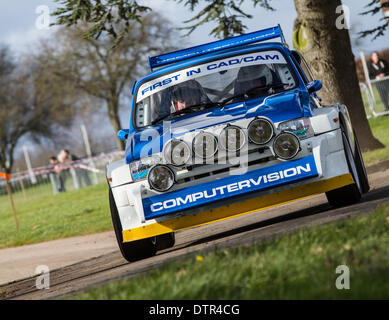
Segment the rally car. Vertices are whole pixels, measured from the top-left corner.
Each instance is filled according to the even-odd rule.
[[[114,228],[120,249],[125,259],[132,261],[154,255],[155,251],[174,246],[174,231],[202,225],[241,215],[308,196],[325,193],[330,204],[334,206],[348,205],[357,202],[369,189],[368,179],[356,136],[345,104],[324,106],[316,93],[322,86],[320,81],[314,80],[307,64],[301,54],[287,47],[280,25],[271,28],[149,58],[150,73],[134,84],[132,91],[133,96],[129,129],[119,130],[118,137],[126,141],[125,158],[107,165],[107,178],[109,185],[109,201]]]

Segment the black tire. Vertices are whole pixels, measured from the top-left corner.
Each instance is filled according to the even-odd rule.
[[[157,236],[157,250],[161,250],[170,248],[174,246],[175,242],[175,235],[173,232],[171,233],[164,234]]]
[[[359,145],[355,132],[354,130],[355,144],[355,161],[361,186],[362,193],[367,193],[370,189],[369,180],[368,182],[368,177]]]
[[[356,203],[360,201],[362,193],[361,184],[359,178],[357,167],[349,142],[343,129],[342,130],[342,137],[344,148],[346,158],[349,170],[355,182],[354,184],[349,185],[333,190],[326,192],[326,196],[328,201],[332,206],[337,207],[349,205]]]
[[[135,241],[123,243],[122,229],[120,219],[111,189],[109,191],[109,199],[111,215],[114,229],[118,245],[121,252],[123,256],[127,261],[132,262],[147,258],[155,255],[157,250],[157,244],[156,237],[153,237]]]

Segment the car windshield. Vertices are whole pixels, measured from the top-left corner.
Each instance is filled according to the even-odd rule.
[[[282,54],[277,50],[252,53],[230,57],[186,68],[179,71],[167,74],[144,83],[137,90],[134,116],[136,127],[142,127],[157,123],[166,119],[210,107],[221,107],[225,104],[238,102],[272,94],[295,88],[297,84],[291,68]]]

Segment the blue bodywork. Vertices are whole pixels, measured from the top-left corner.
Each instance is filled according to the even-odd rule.
[[[188,132],[245,118],[252,118],[256,116],[264,116],[275,122],[285,121],[298,118],[312,116],[311,108],[312,106],[311,95],[308,91],[306,81],[301,77],[302,71],[293,58],[291,52],[284,43],[282,33],[276,26],[275,30],[276,36],[281,37],[282,42],[270,42],[255,44],[247,44],[235,46],[200,54],[191,58],[181,59],[176,59],[174,63],[160,68],[150,73],[134,84],[132,91],[133,95],[129,129],[120,131],[120,138],[127,137],[125,158],[127,163],[140,159],[143,148],[147,145],[148,155],[161,152],[163,147],[163,143],[172,138],[183,134],[182,129],[188,128]],[[265,50],[277,50],[281,52],[289,63],[295,75],[297,86],[293,89],[270,96],[230,104],[221,109],[217,107],[170,120],[171,131],[163,133],[163,122],[154,125],[141,128],[136,128],[134,124],[135,101],[136,93],[142,84],[153,79],[175,71],[207,62],[235,55],[251,53]],[[149,59],[151,69],[156,66],[164,65],[166,59],[171,59],[168,53],[166,55]],[[180,133],[175,134],[174,128],[181,128]],[[142,153],[142,157],[147,156]]]

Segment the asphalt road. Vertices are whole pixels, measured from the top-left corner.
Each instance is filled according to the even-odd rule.
[[[176,233],[176,247],[159,252],[156,256],[133,263],[127,263],[122,257],[119,250],[104,255],[55,270],[50,272],[50,288],[41,290],[36,289],[36,277],[32,277],[0,286],[0,299],[57,299],[80,290],[116,279],[135,276],[162,265],[168,261],[179,259],[185,256],[193,255],[220,248],[225,248],[245,245],[293,232],[301,228],[332,222],[363,214],[367,214],[383,203],[389,204],[389,166],[387,162],[384,166],[374,168],[375,173],[368,174],[372,190],[365,195],[360,203],[351,206],[335,209],[331,208],[326,200],[325,195],[321,195],[300,200],[280,206],[212,224],[182,231]]]

